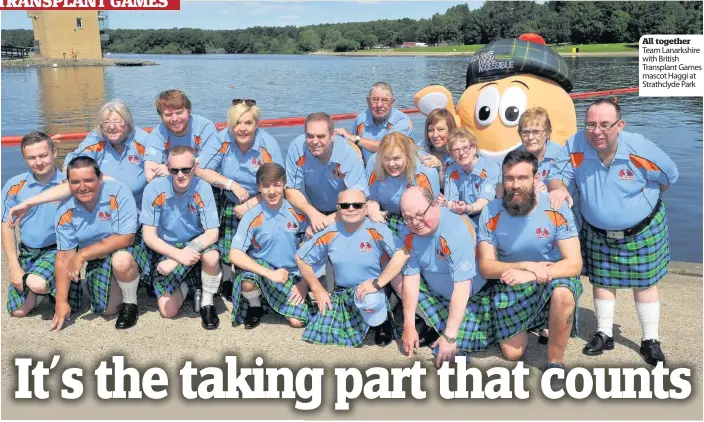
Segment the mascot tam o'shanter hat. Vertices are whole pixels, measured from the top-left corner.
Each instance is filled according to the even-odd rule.
[[[467,71],[466,88],[455,108],[450,91],[446,87],[435,85],[424,88],[414,95],[414,103],[426,117],[435,108],[447,108],[454,116],[458,127],[466,127],[476,135],[480,154],[488,158],[499,161],[510,151],[521,145],[520,137],[517,128],[520,116],[528,109],[540,106],[548,112],[552,125],[551,141],[563,145],[576,131],[576,114],[573,102],[569,94],[573,86],[573,74],[563,58],[544,43],[543,38],[535,34],[524,34],[518,38],[497,40],[483,47],[472,56]]]

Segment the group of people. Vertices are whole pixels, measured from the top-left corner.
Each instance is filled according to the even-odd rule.
[[[307,116],[303,134],[293,140],[284,159],[277,140],[258,126],[261,112],[253,99],[235,99],[228,113],[227,127],[218,133],[212,121],[192,113],[189,98],[178,89],[161,92],[155,102],[162,123],[149,133],[136,127],[128,107],[121,101],[110,101],[99,110],[94,131],[65,159],[63,170],[54,166],[55,150],[51,138],[42,132],[30,132],[21,140],[21,151],[30,171],[12,178],[3,187],[2,244],[11,270],[7,309],[15,317],[25,316],[46,297],[56,303],[52,329],[60,330],[67,318],[82,307],[83,287],[88,287],[91,311],[106,315],[117,314],[115,327],[124,330],[138,323],[137,291],[141,284],[155,297],[162,317],[173,318],[190,296],[206,330],[217,329],[220,322],[212,300],[219,293],[232,299],[232,324],[255,329],[266,311],[274,311],[303,332],[302,339],[314,343],[359,347],[373,326],[377,345],[388,345],[401,331],[403,348],[409,357],[417,347],[431,346],[438,366],[458,355],[498,344],[507,360],[521,359],[527,347],[529,331],[540,332],[540,342],[546,344],[548,367],[564,368],[564,352],[570,337],[575,335],[582,272],[593,284],[598,331],[584,347],[584,354],[597,355],[614,347],[612,332],[616,288],[633,288],[643,332],[641,352],[650,364],[665,360],[658,339],[659,302],[657,287],[669,262],[667,222],[661,195],[679,176],[674,162],[642,135],[625,132],[619,105],[609,100],[598,100],[587,108],[583,127],[563,147],[550,141],[551,123],[546,111],[538,107],[523,112],[517,128],[523,145],[497,163],[479,155],[475,134],[459,126],[447,110],[437,108],[427,116],[423,138],[413,140],[411,119],[395,108],[392,87],[382,82],[372,85],[367,98],[368,108],[356,118],[352,131],[335,127],[329,115],[318,111]],[[395,294],[403,307],[403,323],[395,323],[391,306]],[[223,269],[231,268],[235,280],[223,280]],[[21,242],[15,242],[14,227],[19,227]]]

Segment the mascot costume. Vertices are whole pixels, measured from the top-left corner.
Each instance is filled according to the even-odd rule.
[[[414,95],[414,103],[426,117],[435,108],[447,108],[454,116],[458,127],[466,127],[476,135],[480,154],[487,158],[501,162],[507,153],[521,145],[520,137],[517,128],[520,116],[529,108],[540,106],[548,112],[552,125],[550,140],[563,146],[576,131],[576,114],[573,102],[569,94],[573,86],[573,75],[563,58],[546,45],[543,38],[535,34],[523,34],[517,39],[502,39],[491,43],[478,50],[471,58],[466,75],[466,88],[455,108],[450,91],[446,87],[436,85],[426,87]]]

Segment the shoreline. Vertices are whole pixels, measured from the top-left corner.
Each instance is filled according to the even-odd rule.
[[[402,56],[411,57],[415,56],[428,57],[457,57],[472,56],[476,52],[458,52],[410,51],[406,52],[402,51],[389,51],[383,52],[373,51],[359,51],[355,52],[319,52],[309,53],[309,55],[332,56],[343,56],[352,57],[357,56],[361,57],[380,56]],[[638,51],[632,52],[582,52],[578,53],[566,52],[558,52],[558,54],[564,57],[638,57]]]
[[[84,59],[75,60],[69,59],[55,59],[33,58],[25,59],[10,59],[2,60],[0,67],[5,68],[45,67],[67,67],[114,66],[123,66],[127,67],[138,66],[150,66],[157,65],[155,61],[143,60],[111,59],[96,59],[92,60]]]

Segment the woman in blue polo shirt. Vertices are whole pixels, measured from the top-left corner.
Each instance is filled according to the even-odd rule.
[[[422,159],[423,164],[428,167],[437,169],[440,178],[441,188],[445,179],[444,175],[448,167],[454,162],[447,149],[447,144],[450,132],[457,127],[454,118],[450,112],[443,108],[439,108],[432,111],[426,119],[425,126],[425,141],[427,154],[423,154]]]

